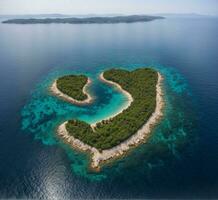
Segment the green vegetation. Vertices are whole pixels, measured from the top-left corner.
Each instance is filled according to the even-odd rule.
[[[107,70],[104,74],[105,79],[110,80],[119,84],[122,88],[130,93],[134,99],[130,106],[120,114],[109,120],[104,120],[96,125],[95,131],[93,131],[90,125],[84,122],[77,120],[71,120],[66,124],[66,128],[68,132],[76,138],[91,146],[95,147],[100,150],[108,149],[119,144],[123,141],[127,139],[141,128],[149,118],[155,110],[156,104],[156,86],[158,78],[157,72],[152,69],[148,68],[142,68],[130,72],[125,70],[115,69]]]
[[[62,77],[57,80],[57,87],[60,91],[69,96],[77,100],[82,101],[86,99],[87,99],[87,95],[83,93],[83,88],[87,82],[88,78],[86,76],[82,75],[67,75]]]
[[[59,23],[78,24],[88,24],[101,23],[99,24],[106,23],[106,24],[113,23],[127,23],[142,22],[146,22],[158,19],[165,19],[162,17],[157,16],[137,15],[132,15],[130,16],[126,16],[106,17],[97,17],[77,18],[73,17],[69,18],[50,18],[38,19],[34,18],[24,19],[11,19],[4,21],[3,22],[3,23],[18,24],[42,24]]]

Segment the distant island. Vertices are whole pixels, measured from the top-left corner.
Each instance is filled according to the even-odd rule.
[[[1,23],[14,24],[49,24],[53,23],[74,24],[106,24],[125,23],[145,22],[147,22],[159,19],[164,19],[164,17],[158,16],[138,15],[132,15],[128,16],[124,16],[104,17],[90,17],[80,18],[76,17],[64,18],[39,18],[11,19],[4,21]]]
[[[148,137],[152,127],[155,125],[162,115],[163,101],[161,85],[162,79],[160,73],[150,68],[141,68],[130,72],[130,71],[118,69],[110,69],[100,74],[100,80],[105,83],[113,86],[119,89],[122,93],[128,97],[129,104],[115,115],[94,124],[89,124],[83,121],[73,119],[65,122],[58,127],[58,136],[65,142],[73,147],[82,151],[86,151],[90,152],[92,156],[91,161],[91,167],[96,170],[100,168],[100,164],[108,160],[121,156],[133,146],[135,146],[143,141]],[[54,86],[61,81],[62,85],[61,87],[67,89],[61,91],[63,92],[67,91],[65,95],[69,94],[74,97],[78,101],[87,99],[84,93],[81,93],[81,86],[85,87],[85,81],[90,79],[84,76],[77,76],[73,75],[73,79],[69,77],[70,76],[61,77],[52,84],[51,89],[55,95],[56,93]],[[74,92],[69,92],[69,84],[74,78],[77,81],[81,80],[81,85],[77,82],[74,87]],[[74,95],[77,90],[79,95]]]

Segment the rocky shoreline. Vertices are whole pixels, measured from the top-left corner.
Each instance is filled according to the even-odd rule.
[[[73,148],[83,151],[88,151],[91,155],[91,168],[95,170],[99,170],[102,163],[115,158],[121,156],[126,152],[132,147],[134,147],[143,142],[148,138],[149,134],[152,130],[152,129],[155,125],[160,119],[163,115],[162,111],[163,109],[164,104],[162,87],[161,86],[163,78],[159,72],[158,75],[158,81],[156,87],[156,106],[155,110],[148,120],[136,133],[126,140],[120,144],[116,146],[106,150],[101,151],[101,152],[97,149],[88,145],[68,134],[68,133],[65,126],[67,122],[65,122],[59,126],[57,132],[58,132],[58,136],[64,140],[64,142],[68,144]],[[131,96],[128,97],[133,100],[131,95],[129,93],[122,89],[122,87],[116,83],[112,82],[105,79],[104,80],[103,73],[100,75],[100,79],[106,83],[116,85],[120,91],[121,90],[124,94],[125,93]]]
[[[90,78],[88,78],[87,82],[83,88],[83,93],[87,95],[87,98],[85,100],[81,101],[75,99],[61,92],[57,87],[57,80],[55,80],[50,88],[50,90],[54,95],[59,97],[63,99],[64,99],[64,100],[77,105],[86,105],[92,103],[94,99],[89,93],[88,91],[88,87],[90,86],[92,82]]]

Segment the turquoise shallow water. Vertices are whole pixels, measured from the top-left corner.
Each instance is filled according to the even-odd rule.
[[[179,149],[189,140],[186,128],[188,122],[184,122],[184,120],[188,120],[184,108],[189,109],[183,100],[185,94],[190,97],[190,92],[184,79],[180,74],[166,67],[156,65],[152,67],[161,72],[164,77],[163,88],[165,94],[164,97],[165,101],[164,116],[162,120],[157,125],[152,133],[149,142],[133,150],[127,156],[105,166],[100,173],[94,173],[89,170],[89,156],[82,153],[77,152],[61,142],[56,136],[56,127],[65,121],[73,118],[82,120],[88,123],[93,123],[106,118],[118,110],[127,102],[127,98],[114,88],[100,82],[98,79],[100,72],[93,74],[85,74],[93,80],[93,84],[89,88],[90,93],[95,97],[95,101],[93,104],[85,106],[76,106],[57,98],[50,93],[49,88],[52,83],[57,77],[69,74],[78,74],[83,72],[67,71],[58,71],[52,72],[46,77],[38,83],[36,87],[33,91],[30,99],[21,112],[23,120],[22,121],[22,129],[28,132],[32,132],[34,134],[34,138],[40,140],[47,145],[58,145],[65,150],[71,162],[71,166],[73,173],[87,178],[91,180],[100,180],[107,177],[108,171],[115,169],[120,166],[121,163],[132,163],[131,158],[132,152],[143,151],[146,155],[146,150],[150,154],[157,153],[165,154],[167,153],[172,154],[176,157],[179,157]],[[154,165],[163,163],[159,160],[156,164],[151,164],[148,157],[146,166],[151,167]],[[138,65],[132,66],[127,69],[132,70],[138,67]],[[178,106],[179,101],[184,106]],[[172,126],[175,126],[175,120],[177,125],[176,124],[175,131]],[[147,150],[148,148],[154,148],[154,150]]]

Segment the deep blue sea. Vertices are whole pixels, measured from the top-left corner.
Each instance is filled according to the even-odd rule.
[[[197,19],[185,18],[171,18],[147,23],[74,25],[63,24],[35,25],[24,25],[0,24],[0,176],[0,198],[8,198],[66,199],[81,198],[218,198],[218,50],[218,18],[201,18]],[[100,120],[117,111],[127,101],[125,97],[113,88],[103,84],[98,79],[99,72],[114,67],[131,70],[147,66],[158,70],[165,76],[163,85],[165,104],[163,119],[156,126],[147,142],[130,151],[127,156],[106,165],[102,169],[98,174],[89,169],[89,156],[83,153],[77,152],[61,142],[56,136],[56,127],[65,120],[76,118],[90,123]],[[51,95],[48,89],[54,79],[62,75],[73,73],[85,74],[93,78],[93,84],[90,88],[90,92],[96,97],[96,101],[91,105],[85,106],[74,106]]]

